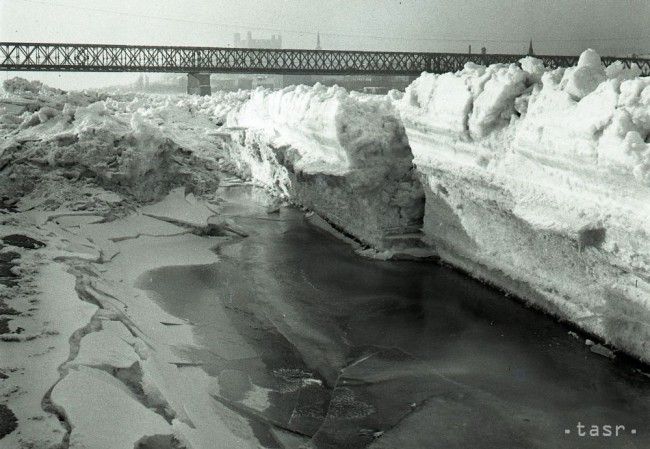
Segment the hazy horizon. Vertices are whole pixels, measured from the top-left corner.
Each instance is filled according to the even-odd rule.
[[[650,54],[650,33],[648,25],[650,1],[622,0],[520,0],[516,1],[448,0],[367,0],[316,2],[312,0],[209,0],[186,1],[174,0],[106,1],[92,0],[58,0],[50,2],[39,0],[0,0],[0,41],[13,41],[171,45],[233,46],[233,33],[251,31],[254,37],[267,38],[274,34],[282,34],[283,48],[314,48],[318,31],[324,49],[439,51],[466,52],[470,43],[476,53],[484,45],[489,52],[525,53],[532,38],[537,54],[577,54],[586,48],[593,48],[601,54],[616,55],[635,53]],[[136,74],[41,73],[3,72],[3,78],[19,75],[44,81],[54,86],[70,89],[125,83],[136,79]]]

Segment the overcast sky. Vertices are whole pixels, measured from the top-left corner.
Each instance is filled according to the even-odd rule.
[[[604,54],[650,53],[650,0],[192,0],[0,0],[0,40],[7,41],[232,46],[234,33],[252,31],[254,37],[268,37],[272,34],[282,34],[284,48],[314,48],[316,32],[320,30],[323,49],[413,50],[418,51],[466,51],[470,43],[477,52],[484,44],[490,52],[522,53],[526,51],[531,37],[537,54],[577,54],[588,46]],[[64,74],[61,79],[56,74],[30,74],[65,88],[94,86],[134,79],[134,74]]]

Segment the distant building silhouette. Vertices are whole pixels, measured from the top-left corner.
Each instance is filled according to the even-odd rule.
[[[270,39],[253,39],[252,34],[249,30],[246,35],[246,39],[242,39],[240,33],[234,33],[234,47],[239,48],[255,48],[278,49],[282,49],[282,39],[281,35],[272,35]]]
[[[320,36],[319,32],[318,31],[317,36],[316,50],[322,50]]]
[[[481,54],[483,55],[487,54],[487,50],[485,46],[484,45],[481,49]]]
[[[471,56],[472,52],[472,48],[471,43],[468,48],[468,54],[470,54]]]

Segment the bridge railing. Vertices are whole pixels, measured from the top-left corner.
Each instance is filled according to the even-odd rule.
[[[109,45],[0,42],[0,70],[71,71],[194,72],[304,74],[335,74],[418,75],[424,71],[438,73],[458,71],[469,61],[485,65],[496,63],[516,63],[524,55],[502,54],[484,54],[357,51],[235,48]],[[641,68],[643,75],[650,76],[650,59],[603,57],[603,64],[609,64],[620,59],[628,68],[635,64]],[[549,68],[576,65],[578,58],[574,56],[543,56],[537,56]]]

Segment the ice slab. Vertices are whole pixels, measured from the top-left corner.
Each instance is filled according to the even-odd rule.
[[[208,208],[205,204],[198,202],[193,195],[185,195],[185,189],[178,188],[169,193],[163,200],[152,205],[144,207],[142,211],[143,214],[173,223],[184,224],[201,228],[206,226],[209,218],[215,215],[215,212]]]
[[[78,355],[71,361],[70,365],[103,366],[108,366],[118,368],[128,368],[140,360],[132,345],[135,343],[135,338],[121,322],[116,321],[102,320],[102,330],[90,333],[83,337],[81,341]]]
[[[172,427],[160,416],[140,403],[122,383],[104,371],[83,366],[72,369],[54,388],[51,396],[53,404],[64,412],[71,427],[70,448],[117,449],[132,449],[137,441],[146,436],[172,433]]]

